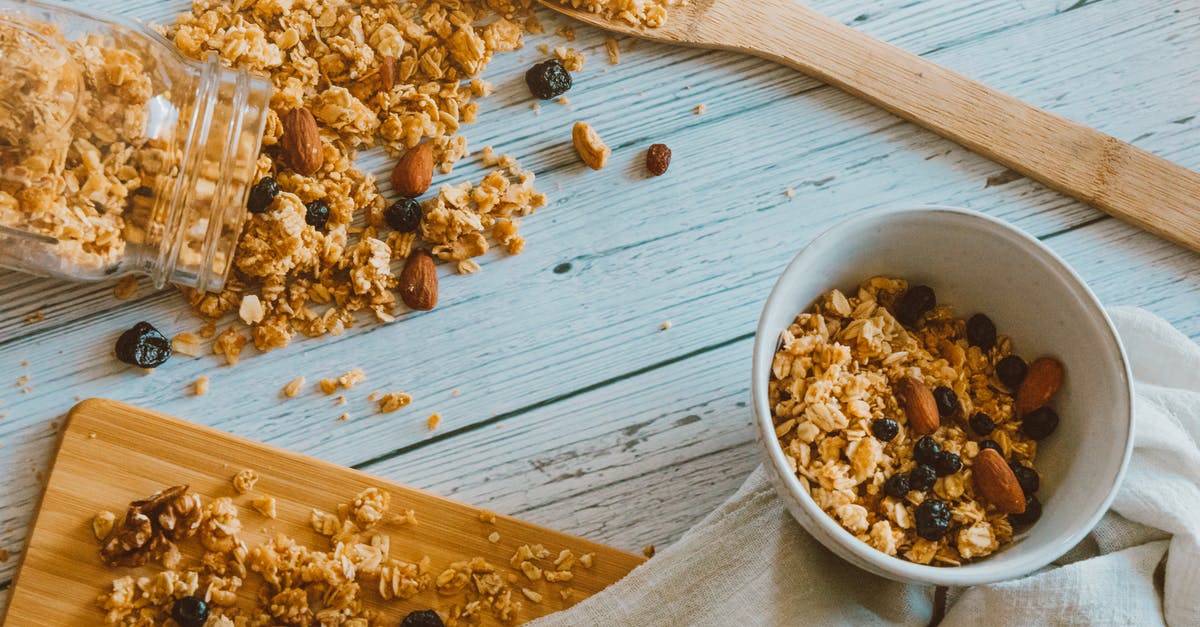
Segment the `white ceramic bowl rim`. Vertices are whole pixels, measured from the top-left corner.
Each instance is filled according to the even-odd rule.
[[[1117,349],[1126,387],[1124,414],[1130,417],[1126,427],[1124,453],[1115,479],[1106,496],[1086,522],[1059,543],[1064,552],[1084,539],[1108,509],[1124,476],[1133,448],[1132,376],[1126,354],[1110,318],[1097,298],[1080,276],[1056,254],[1035,238],[1008,223],[975,211],[941,205],[918,205],[881,208],[866,212],[833,226],[811,240],[789,264],[767,298],[756,332],[752,378],[752,397],[756,422],[766,458],[776,476],[791,493],[800,496],[796,500],[809,516],[828,536],[836,539],[842,547],[861,560],[870,563],[894,579],[950,586],[976,585],[1021,577],[1048,564],[1062,555],[1030,552],[998,568],[990,567],[986,558],[957,567],[941,567],[918,564],[885,554],[852,535],[820,508],[789,468],[775,435],[773,419],[767,395],[770,368],[760,368],[760,364],[771,363],[760,358],[764,350],[774,354],[778,341],[777,333],[768,337],[766,313],[771,310],[785,281],[799,267],[806,263],[816,242],[886,215],[911,212],[942,212],[955,214],[986,223],[1033,244],[1033,249],[1043,256],[1045,261],[1059,268],[1087,299],[1087,305],[1097,312]]]

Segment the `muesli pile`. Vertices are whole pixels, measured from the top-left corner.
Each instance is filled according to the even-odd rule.
[[[560,0],[563,4],[576,8],[599,14],[611,19],[621,20],[633,26],[644,26],[650,28],[657,28],[666,23],[669,7],[686,5],[689,0]]]
[[[1033,466],[1038,443],[1057,428],[1058,416],[1047,404],[1062,383],[1062,364],[1046,356],[1029,364],[1012,353],[1011,338],[998,334],[991,320],[979,313],[966,320],[956,318],[950,306],[936,304],[934,290],[922,285],[910,287],[904,279],[875,277],[861,283],[854,295],[831,289],[782,333],[768,388],[777,436],[787,461],[816,503],[845,529],[878,550],[916,563],[955,566],[993,553],[1013,540],[1014,528],[1032,524],[1040,517],[1039,476]]]
[[[421,241],[439,259],[452,263],[460,274],[479,270],[474,259],[497,245],[514,255],[525,245],[518,232],[520,218],[543,206],[547,199],[533,188],[534,173],[523,170],[512,158],[485,151],[484,165],[495,168],[477,184],[445,185],[432,197],[420,202],[436,169],[447,174],[469,151],[459,127],[477,118],[477,98],[489,95],[492,86],[478,77],[495,53],[520,49],[523,32],[541,30],[527,0],[414,1],[262,0],[255,2],[198,1],[164,32],[185,55],[198,59],[215,52],[225,63],[269,75],[275,88],[247,225],[237,252],[233,274],[221,294],[206,294],[185,290],[194,310],[206,322],[199,335],[218,338],[213,348],[231,363],[249,340],[261,351],[286,346],[297,331],[310,336],[341,333],[363,311],[384,322],[393,320],[397,291],[412,308],[432,308],[430,298],[411,300],[392,264],[420,254]],[[400,158],[391,180],[396,198],[384,199],[372,177],[353,166],[355,151],[378,145]],[[424,268],[412,275],[423,282],[418,292],[436,294],[436,273]],[[249,338],[236,322],[217,335],[217,321],[234,311],[249,328]],[[353,226],[359,216],[367,227]]]
[[[91,525],[101,544],[100,558],[109,567],[142,567],[138,574],[118,577],[97,601],[108,625],[176,625],[180,627],[334,626],[363,627],[388,624],[382,613],[369,607],[376,602],[413,598],[427,591],[435,592],[439,607],[411,612],[402,625],[475,624],[486,614],[503,623],[520,622],[523,603],[542,603],[541,581],[554,585],[563,603],[571,602],[574,566],[592,567],[594,554],[575,555],[567,548],[556,554],[539,545],[520,545],[507,564],[496,565],[479,556],[436,567],[428,555],[409,563],[393,556],[389,527],[418,525],[414,510],[390,514],[391,495],[381,488],[368,488],[330,513],[313,508],[308,522],[317,534],[330,538],[328,549],[316,549],[281,533],[254,547],[242,540],[243,521],[232,497],[218,497],[206,503],[182,484],[131,503],[123,519],[110,512],[98,512]],[[248,505],[266,518],[276,518],[276,500],[266,493],[248,497]],[[236,495],[251,495],[258,477],[255,472],[245,469],[231,479]],[[186,557],[179,547],[194,538],[202,549],[199,560]],[[496,515],[481,510],[479,520],[494,524]],[[492,531],[487,540],[498,543],[500,533]]]

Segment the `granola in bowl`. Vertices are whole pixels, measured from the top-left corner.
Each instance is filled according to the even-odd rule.
[[[1038,441],[1052,434],[1059,418],[1047,405],[1062,379],[1061,363],[1044,357],[1028,365],[1012,353],[1012,339],[996,333],[995,325],[983,314],[960,320],[950,306],[937,304],[933,290],[896,278],[874,277],[862,282],[851,296],[834,289],[825,293],[781,334],[767,389],[776,435],[787,463],[816,504],[845,530],[881,552],[920,564],[956,566],[994,553],[1013,541],[1015,530],[1036,522],[1042,508],[1035,494],[1039,481],[1034,465]]]

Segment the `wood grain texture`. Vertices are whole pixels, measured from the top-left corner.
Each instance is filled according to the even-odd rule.
[[[545,595],[541,603],[524,602],[519,618],[526,621],[568,606],[557,591],[568,587],[576,591],[574,602],[599,591],[642,562],[643,558],[501,515],[493,524],[479,520],[481,510],[362,473],[120,403],[92,398],[76,406],[70,414],[14,589],[5,622],[12,625],[89,625],[98,623],[101,613],[94,600],[115,577],[156,572],[155,566],[138,569],[108,569],[99,562],[97,542],[90,530],[90,519],[100,510],[122,511],[126,504],[170,485],[186,484],[207,501],[220,496],[233,497],[244,526],[240,537],[252,548],[281,532],[308,546],[323,549],[330,543],[309,526],[309,513],[313,507],[330,512],[368,487],[379,487],[392,493],[392,512],[414,509],[419,523],[414,526],[385,523],[374,529],[391,536],[390,557],[414,563],[429,555],[436,573],[453,562],[482,557],[506,573],[520,574],[507,563],[520,545],[540,544],[555,553],[568,548],[576,555],[595,553],[593,568],[577,566],[570,583],[520,580],[522,585]],[[443,610],[466,601],[459,595],[444,596],[431,589],[406,600],[385,602],[375,593],[364,593],[363,601],[397,622],[410,611],[432,607]],[[231,476],[245,467],[256,471],[260,478],[250,495],[239,495],[231,488]],[[263,517],[249,506],[250,497],[265,494],[277,498],[278,519]],[[261,583],[252,576],[239,592],[239,605],[252,605]],[[204,551],[196,540],[179,544],[186,561],[199,559]],[[490,614],[484,614],[484,624],[499,624]],[[501,534],[498,543],[486,539],[493,531]]]
[[[121,329],[145,318],[171,334],[196,328],[177,294],[143,289],[135,301],[115,301],[111,284],[73,285],[0,272],[0,470],[11,480],[0,494],[0,547],[19,556],[64,414],[80,395],[114,397],[448,495],[631,550],[672,541],[730,494],[757,462],[746,407],[750,336],[769,287],[791,256],[822,229],[860,211],[885,205],[934,202],[974,208],[1013,223],[1043,240],[1080,272],[1105,303],[1145,306],[1197,339],[1200,331],[1200,256],[1128,226],[870,105],[785,67],[752,57],[622,40],[622,64],[604,64],[604,33],[580,26],[573,46],[590,57],[567,106],[547,105],[534,116],[521,78],[541,43],[564,44],[553,35],[529,38],[523,51],[498,56],[485,74],[497,91],[481,103],[480,123],[463,127],[474,149],[491,144],[534,170],[552,205],[522,222],[529,248],[519,257],[488,256],[477,276],[442,276],[442,302],[433,313],[404,315],[395,324],[363,326],[337,338],[298,340],[288,349],[262,355],[248,351],[238,368],[221,367],[217,357],[177,358],[147,377],[114,362],[110,347]],[[1200,6],[1163,0],[1048,1],[964,0],[811,0],[812,8],[1018,97],[1194,168],[1200,167],[1200,52]],[[593,173],[578,162],[568,140],[573,121],[588,120],[615,150],[608,169]],[[316,379],[365,368],[369,380],[351,391],[345,408],[311,389]],[[131,15],[164,22],[187,5],[183,0],[94,1]],[[675,160],[667,176],[645,180],[639,166],[645,147],[657,141],[671,146]],[[375,390],[411,392],[415,404],[395,414],[379,416],[365,396]],[[308,377],[310,387],[300,399],[282,400],[278,390],[297,374]],[[434,184],[477,178],[482,170],[468,160]],[[213,379],[210,395],[192,398],[187,388],[202,373]],[[389,164],[381,155],[365,153],[359,164],[384,176]],[[435,410],[443,415],[443,427],[430,433],[423,422]],[[12,576],[16,559],[0,564],[0,583]],[[627,437],[622,432],[658,416],[655,424]],[[47,320],[26,325],[24,315],[43,310]],[[29,374],[29,394],[12,384]],[[549,34],[559,23],[545,15]],[[674,425],[693,414],[702,421]]]

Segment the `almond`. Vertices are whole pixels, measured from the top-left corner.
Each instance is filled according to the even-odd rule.
[[[386,91],[390,91],[396,83],[397,64],[397,60],[394,56],[382,55],[380,62],[380,77],[381,87]]]
[[[973,476],[977,491],[1002,513],[1019,514],[1025,512],[1025,496],[1014,473],[998,452],[990,448],[980,450],[973,463]]]
[[[940,427],[940,419],[935,399],[929,387],[922,382],[910,376],[906,376],[895,382],[893,387],[897,397],[907,414],[910,427],[918,434],[929,434],[934,432]]]
[[[398,291],[406,305],[415,310],[426,311],[431,310],[436,306],[438,298],[438,279],[436,267],[433,257],[426,251],[417,249],[413,251],[406,261],[400,275]]]
[[[1051,357],[1041,357],[1032,362],[1028,368],[1026,376],[1020,385],[1016,394],[1015,407],[1018,417],[1045,406],[1057,391],[1061,385],[1064,374],[1064,369],[1060,361]]]
[[[283,133],[281,143],[284,159],[290,168],[301,175],[310,176],[321,168],[324,157],[317,123],[313,115],[308,109],[302,107],[288,112],[282,119]]]
[[[396,194],[408,198],[416,198],[425,193],[431,185],[434,165],[433,160],[433,145],[429,142],[425,142],[410,149],[399,159],[391,175],[391,183]]]

